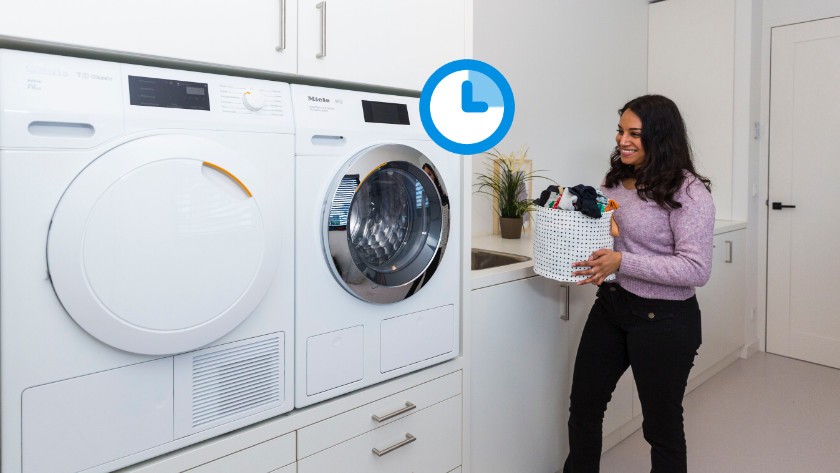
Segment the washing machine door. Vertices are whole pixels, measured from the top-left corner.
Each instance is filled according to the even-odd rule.
[[[430,280],[441,261],[446,246],[449,230],[449,204],[443,180],[429,159],[416,149],[405,145],[388,144],[370,147],[352,157],[334,180],[328,193],[323,219],[325,255],[336,280],[353,295],[363,300],[376,303],[391,303],[406,299],[414,294]]]
[[[158,135],[127,142],[101,155],[83,170],[69,186],[56,207],[48,235],[47,258],[51,280],[56,293],[67,312],[87,333],[114,347],[131,352],[154,355],[179,353],[205,345],[231,331],[252,312],[264,295],[277,271],[280,246],[292,243],[280,240],[279,231],[281,221],[275,191],[252,164],[233,150],[208,139],[182,135]]]

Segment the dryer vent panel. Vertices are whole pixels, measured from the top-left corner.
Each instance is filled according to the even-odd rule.
[[[281,405],[284,399],[284,333],[273,334],[175,356],[175,437],[178,438]]]

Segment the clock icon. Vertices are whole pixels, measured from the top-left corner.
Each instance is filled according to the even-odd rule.
[[[422,123],[427,133],[439,146],[453,153],[465,155],[479,154],[493,147],[503,139],[512,125],[515,108],[513,94],[509,84],[500,72],[488,64],[477,60],[465,59],[450,62],[433,73],[424,86],[420,98],[420,114]]]

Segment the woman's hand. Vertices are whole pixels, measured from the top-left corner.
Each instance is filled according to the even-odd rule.
[[[592,253],[587,261],[572,263],[572,267],[590,267],[588,269],[572,272],[572,276],[592,276],[584,280],[578,281],[577,285],[592,283],[599,285],[603,282],[606,277],[618,271],[620,267],[622,257],[622,253],[607,249],[599,249]]]

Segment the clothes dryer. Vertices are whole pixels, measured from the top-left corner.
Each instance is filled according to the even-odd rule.
[[[289,411],[293,406],[293,160],[294,143],[289,84],[4,50],[0,52],[0,383],[2,391],[2,472],[106,472]]]
[[[459,354],[460,314],[460,221],[462,169],[460,158],[437,147],[421,127],[417,98],[291,85],[296,124],[296,407],[308,405],[452,358]]]

